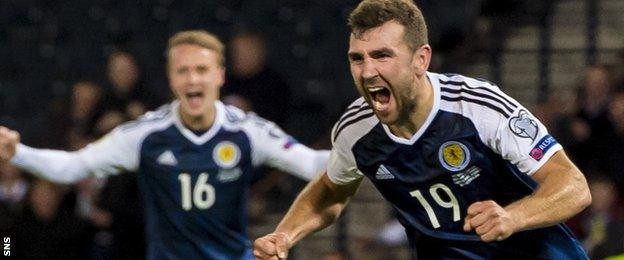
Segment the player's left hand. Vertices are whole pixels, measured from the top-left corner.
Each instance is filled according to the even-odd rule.
[[[472,203],[468,208],[463,228],[467,232],[474,230],[484,242],[500,241],[505,239],[515,232],[517,224],[513,217],[509,212],[492,200],[491,200]]]

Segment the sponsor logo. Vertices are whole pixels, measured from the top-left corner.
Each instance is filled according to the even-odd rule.
[[[375,179],[380,180],[394,179],[396,177],[390,173],[390,172],[384,165],[380,165],[375,175]]]
[[[534,121],[526,110],[520,110],[517,116],[511,118],[509,122],[509,127],[512,132],[516,135],[523,138],[529,138],[534,141],[537,136],[538,132],[538,124]]]
[[[223,141],[216,145],[213,151],[213,159],[216,164],[222,168],[229,169],[237,165],[240,160],[241,154],[239,147],[236,144],[229,141]]]
[[[471,166],[468,170],[452,175],[452,180],[453,178],[454,183],[462,187],[469,184],[475,179],[480,176],[480,171],[481,173],[482,169],[476,166]]]
[[[220,170],[217,176],[217,179],[223,183],[230,182],[238,180],[241,175],[242,175],[242,170],[238,167],[234,167],[236,168],[228,169],[224,169]]]
[[[537,161],[540,161],[549,149],[558,143],[555,138],[550,135],[547,135],[542,138],[530,152],[529,155],[534,159]]]
[[[443,144],[440,148],[438,154],[439,160],[443,167],[450,171],[460,171],[466,168],[466,167],[470,161],[470,153],[467,147],[463,144],[459,142],[455,141],[448,141]]]

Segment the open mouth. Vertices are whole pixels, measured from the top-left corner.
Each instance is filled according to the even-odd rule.
[[[391,100],[391,96],[392,94],[389,88],[382,86],[374,86],[376,87],[371,87],[367,89],[371,98],[374,108],[378,111],[383,112],[389,109]]]
[[[185,95],[191,107],[200,107],[202,103],[204,95],[204,93],[200,91],[190,91],[192,92],[187,92]]]

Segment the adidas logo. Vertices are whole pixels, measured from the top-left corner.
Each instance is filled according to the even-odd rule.
[[[375,175],[375,179],[380,180],[394,179],[396,177],[390,173],[390,172],[384,165],[380,165]]]
[[[174,155],[170,150],[167,150],[161,154],[157,159],[157,162],[162,165],[166,165],[173,166],[177,165],[177,160]]]

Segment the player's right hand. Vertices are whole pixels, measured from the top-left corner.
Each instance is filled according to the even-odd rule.
[[[20,140],[20,136],[18,132],[14,131],[0,125],[0,163],[7,163],[12,159],[16,152],[16,147]]]
[[[280,232],[278,233],[272,233],[260,238],[256,239],[254,243],[254,248],[253,252],[256,259],[265,260],[275,260],[286,259],[288,255],[288,251],[290,247],[290,238],[286,233]]]

